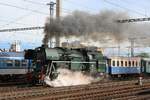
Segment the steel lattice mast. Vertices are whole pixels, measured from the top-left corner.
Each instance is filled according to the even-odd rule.
[[[37,30],[44,29],[44,25],[43,27],[39,26],[35,27],[31,27],[19,28],[6,29],[1,29],[0,32],[7,32],[20,31],[33,30]]]
[[[139,18],[127,19],[115,20],[119,23],[126,23],[135,22],[146,21],[150,21],[150,17],[146,18]]]

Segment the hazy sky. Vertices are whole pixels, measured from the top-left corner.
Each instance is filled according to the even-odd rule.
[[[44,26],[45,21],[46,19],[49,15],[49,7],[46,5],[50,0],[0,0],[0,29],[13,28],[23,27],[38,26]],[[128,12],[131,17],[141,17],[150,16],[149,7],[150,9],[150,1],[148,0],[61,0],[61,15],[64,16],[70,14],[71,14],[71,12],[75,10],[79,10],[86,11],[93,14],[100,12],[102,10],[106,10],[106,9],[110,10]],[[8,48],[10,43],[16,40],[17,40],[21,41],[23,49],[24,48],[30,48],[35,47],[41,45],[41,42],[43,37],[42,32],[44,31],[40,30],[36,30],[32,31],[14,32],[6,32],[0,33],[0,48]],[[51,1],[55,1],[56,0],[52,0]]]

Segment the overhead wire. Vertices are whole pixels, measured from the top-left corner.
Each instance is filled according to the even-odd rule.
[[[32,12],[41,14],[48,15],[48,13],[43,12],[36,10],[31,9],[18,6],[6,3],[0,2],[0,5],[7,6],[19,9],[27,11],[31,11]]]
[[[46,6],[46,4],[44,3],[39,2],[35,1],[28,0],[24,0],[24,1],[35,5],[39,5]],[[68,9],[64,8],[61,7],[61,9],[63,10],[63,14],[64,13],[72,14],[72,11]]]
[[[9,23],[13,22],[16,24],[21,25],[27,25],[23,23],[14,22],[14,21],[10,21],[2,19],[0,19],[0,21],[4,22],[8,22]],[[4,24],[7,25],[9,24]],[[0,25],[3,26],[5,25]]]
[[[18,24],[22,25],[20,24],[24,25],[26,24],[20,23],[16,23],[16,21],[19,21],[25,18],[25,17],[29,17],[27,16],[31,15],[31,13],[36,13],[46,15],[48,15],[48,13],[46,13],[39,11],[39,8],[38,10],[34,10],[26,8],[20,7],[15,5],[7,4],[9,3],[4,3],[0,2],[0,5],[12,7],[19,9],[24,10],[30,11],[30,13],[24,15],[23,15],[12,21],[10,21],[8,22],[7,20],[8,23],[0,26],[3,26],[1,28],[6,26],[7,24],[7,26],[11,23],[12,24],[13,23]],[[40,7],[40,9],[41,9],[41,8]]]
[[[46,4],[39,2],[37,2],[29,0],[24,0],[22,1],[28,2],[33,4],[46,6]]]
[[[138,8],[141,10],[142,10],[142,13],[144,11],[145,12],[145,17],[147,17],[147,14],[146,14],[146,8],[141,7],[142,4],[139,5],[139,3],[135,2],[134,3],[136,6],[138,5]],[[125,1],[125,0],[120,0],[122,2],[126,3],[126,4],[131,4],[133,2]],[[145,7],[145,5],[143,5]],[[140,6],[140,7],[139,6]]]
[[[17,6],[4,3],[1,3],[0,1],[0,5],[10,6],[13,7],[25,10],[28,10],[32,12],[38,11],[38,13],[41,13],[37,10],[32,10],[27,8],[19,7]],[[133,12],[133,10],[131,10],[127,8],[121,6],[115,3],[105,0],[103,1],[106,2],[110,4],[118,7],[119,6],[121,8],[129,10]],[[46,6],[46,4],[39,2],[37,2],[29,0],[23,0],[25,1],[33,4]],[[25,17],[25,16],[25,15],[18,18],[14,21],[9,22],[11,23],[14,22]],[[66,13],[70,13],[70,10],[62,8],[67,11],[69,11]],[[135,12],[134,10],[134,12],[138,14],[142,15],[144,15],[138,12]],[[70,1],[71,0],[66,0],[69,1],[70,3]],[[75,2],[71,2],[72,3],[73,3]],[[8,25],[7,23],[6,25]]]
[[[19,7],[19,6],[11,5],[7,3],[2,3],[0,2],[0,5],[4,5],[4,6],[10,6],[10,7],[14,7],[22,10],[27,10],[32,12],[40,13],[40,14],[46,14],[42,12],[43,13],[39,12],[38,10],[26,9],[27,8]],[[16,21],[23,19],[24,17],[28,16],[29,14],[23,15],[23,16],[17,18],[16,20],[11,21],[10,22],[2,26],[3,27],[10,24],[9,23],[16,23],[16,24],[21,24],[22,25],[22,24],[25,25],[25,24],[22,23],[16,23]],[[34,1],[33,2],[28,0],[30,3],[38,4],[38,5],[43,5],[46,6],[46,4],[43,3],[40,3],[40,2],[35,2]],[[70,12],[65,12],[65,13],[70,13]],[[70,11],[65,9],[66,11]],[[26,0],[27,1],[27,0]],[[46,15],[47,15],[47,14]]]
[[[94,13],[97,9],[92,8],[87,6],[80,3],[75,2],[68,0],[64,0],[67,2],[73,5],[75,5],[79,6],[83,8],[85,8],[91,11],[94,11]]]
[[[146,9],[142,7],[142,4],[138,5],[140,4],[138,2],[134,2],[134,4],[136,4],[131,6],[134,7],[134,6],[137,7],[138,6],[137,10],[138,8],[140,12],[141,12]],[[133,2],[130,2],[126,0],[118,0],[120,1],[124,4],[125,4],[129,5],[133,3]],[[145,6],[144,4],[143,6]]]
[[[135,13],[139,15],[145,16],[146,15],[142,13],[134,10],[132,10],[128,8],[122,6],[118,4],[107,0],[102,0],[105,2],[109,4],[119,8],[128,10],[129,11]]]
[[[12,21],[7,21],[8,23],[3,25],[2,24],[0,28],[2,28],[11,24],[15,24],[24,25],[28,25],[23,23],[19,23],[16,21],[19,21],[25,18],[26,17],[28,17],[31,13],[30,11],[30,13],[23,15],[19,17]],[[6,21],[6,20],[5,19],[5,21]]]
[[[124,9],[137,14],[140,15],[144,16],[146,15],[138,11],[132,10],[128,8],[122,6],[113,2],[107,0],[103,0],[103,1],[116,7],[118,7],[122,9]],[[75,5],[88,9],[92,11],[96,11],[96,9],[89,7],[80,3],[74,2],[70,0],[63,0],[73,5]],[[46,5],[40,2],[37,2],[29,0],[23,0],[31,3],[33,4],[44,5]],[[66,12],[64,13],[69,13],[70,15],[70,12],[73,13],[69,10],[64,8],[61,8]],[[124,0],[123,2],[125,2]]]

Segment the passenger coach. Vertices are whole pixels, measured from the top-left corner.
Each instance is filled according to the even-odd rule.
[[[108,74],[112,76],[113,77],[119,77],[126,76],[131,75],[129,76],[134,75],[139,75],[141,72],[141,58],[139,57],[110,57],[108,61],[108,66],[107,71],[108,69]]]
[[[150,58],[143,58],[142,61],[142,68],[143,66],[142,72],[144,72],[146,74],[150,75]]]
[[[24,52],[0,52],[0,79],[1,81],[5,80],[8,81],[10,79],[20,78],[25,76],[27,73],[31,72],[31,61],[29,60],[25,60],[24,57]]]

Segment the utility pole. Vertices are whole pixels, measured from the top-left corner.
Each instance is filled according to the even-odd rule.
[[[57,3],[52,2],[51,0],[49,4],[48,2],[47,5],[49,5],[50,15],[50,27],[51,25],[53,20],[54,10],[54,5]],[[50,47],[52,47],[52,37],[50,37]]]
[[[56,17],[58,24],[60,21],[60,0],[56,0]],[[56,43],[56,47],[59,47],[60,45],[60,33],[56,33],[56,38],[55,39]]]
[[[128,38],[131,44],[131,57],[134,57],[134,49],[135,47],[139,47],[140,46],[135,46],[135,41],[139,39],[141,40],[144,39],[144,40],[148,38],[144,37],[140,37],[140,38],[133,37],[129,38]]]
[[[118,43],[118,56],[120,56],[120,42],[121,40],[119,38]]]
[[[60,0],[56,0],[56,18],[59,19],[60,17]]]
[[[137,38],[128,38],[131,44],[131,52],[130,50],[131,54],[131,57],[134,57],[134,47],[135,39]]]

